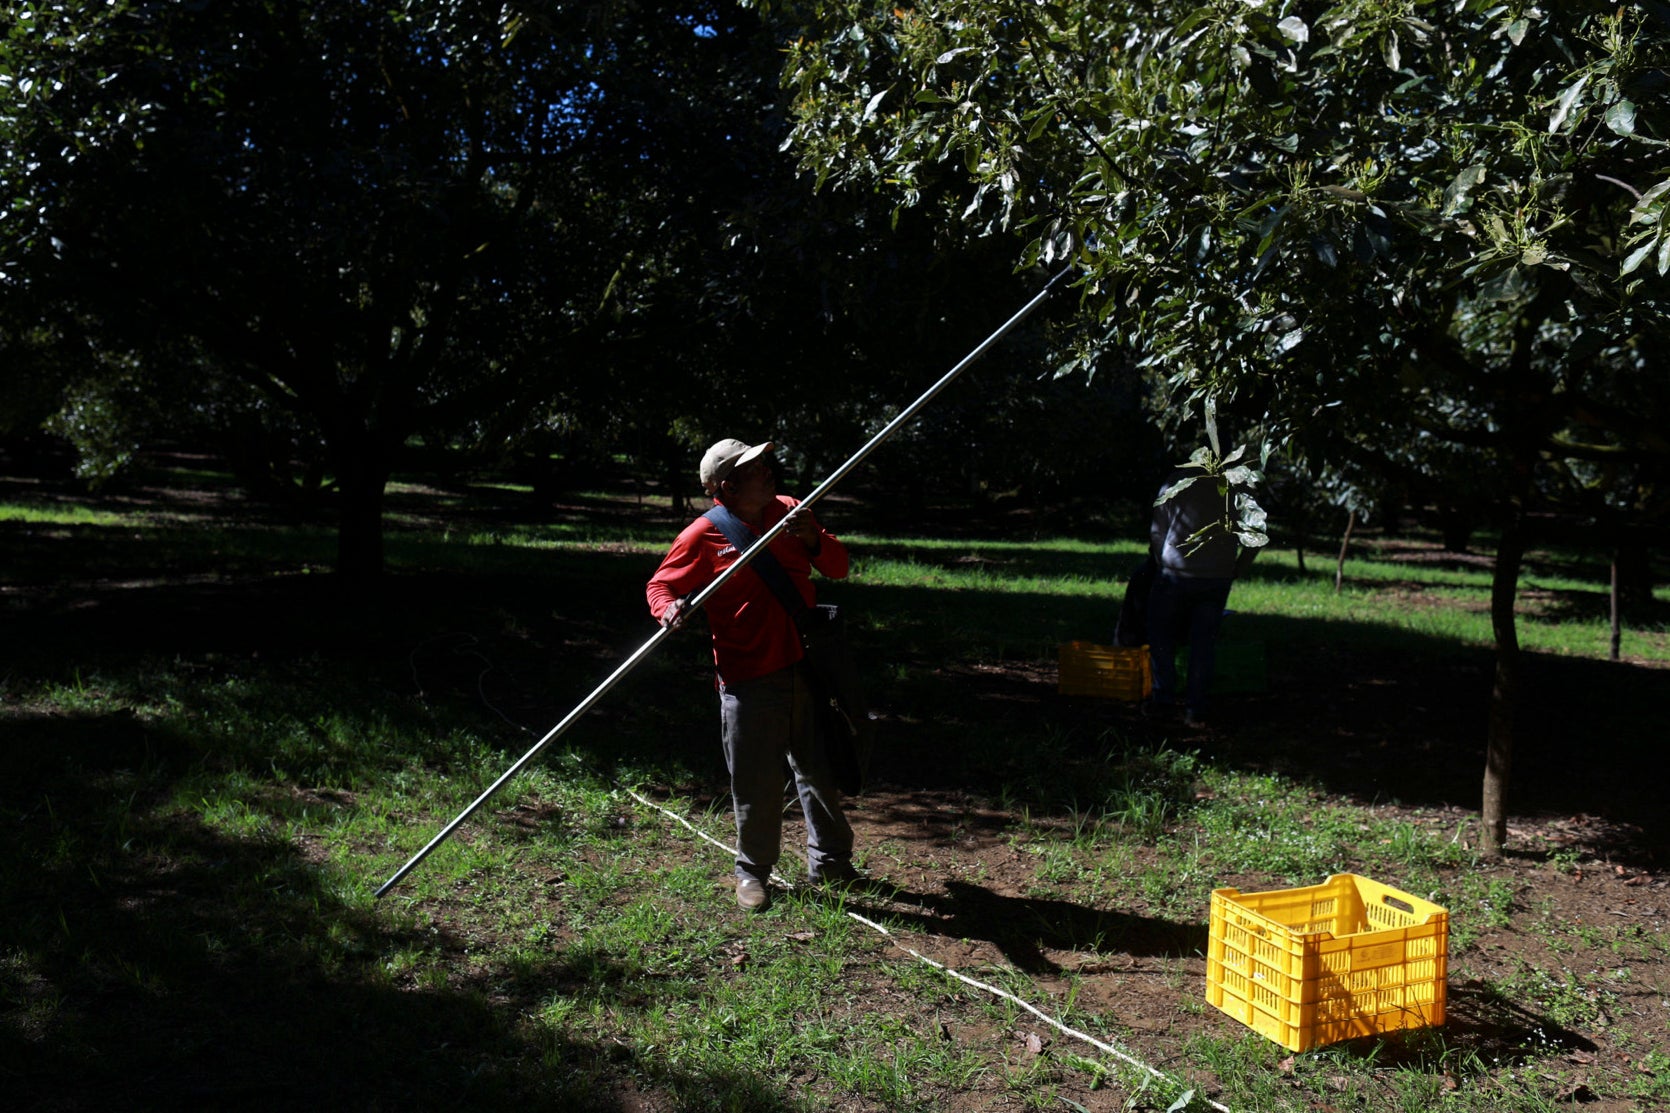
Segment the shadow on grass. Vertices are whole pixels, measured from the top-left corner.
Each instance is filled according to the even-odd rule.
[[[1379,1071],[1414,1070],[1458,1081],[1474,1071],[1489,1073],[1504,1064],[1531,1066],[1548,1063],[1551,1055],[1560,1055],[1579,1066],[1595,1061],[1589,1057],[1598,1051],[1596,1042],[1515,1002],[1482,982],[1468,981],[1448,985],[1443,1027],[1416,1027],[1349,1039],[1310,1052],[1322,1061],[1343,1060],[1370,1066]],[[1560,1100],[1577,1103],[1593,1100],[1586,1087],[1572,1081]]]
[[[1113,605],[1069,595],[983,592],[843,583],[823,585],[824,598],[843,604],[882,734],[873,779],[897,790],[966,790],[1055,809],[1092,805],[1111,776],[1108,754],[1138,749],[1197,750],[1217,762],[1288,775],[1360,801],[1478,808],[1492,667],[1492,652],[1386,626],[1240,612],[1226,629],[1225,643],[1260,643],[1268,664],[1263,689],[1221,696],[1205,731],[1143,719],[1132,704],[1058,696],[1054,654],[1062,641],[1104,636]],[[336,677],[346,692],[333,711],[350,716],[387,708],[406,716],[395,742],[428,761],[438,723],[471,723],[513,758],[558,721],[654,631],[642,601],[642,585],[656,559],[639,553],[442,548],[435,560],[471,560],[471,573],[402,572],[370,595],[345,596],[325,577],[288,575],[252,580],[123,587],[88,585],[8,597],[3,614],[14,649],[0,665],[14,676],[71,678],[99,667],[119,673],[146,659],[207,676],[255,675],[305,662]],[[1660,792],[1670,760],[1645,729],[1670,705],[1670,669],[1526,653],[1509,805],[1513,815],[1594,815],[1637,830],[1634,844],[1608,848],[1643,865],[1670,848],[1670,814]],[[581,721],[564,741],[603,772],[644,771],[688,789],[723,777],[716,744],[709,650],[699,626],[669,641]]]
[[[1205,924],[1183,924],[1051,899],[1006,896],[964,881],[946,880],[943,894],[923,894],[897,889],[886,892],[890,904],[867,904],[864,891],[854,893],[847,905],[903,927],[952,939],[981,939],[992,943],[1020,970],[1033,975],[1062,973],[1062,968],[1045,956],[1045,950],[1141,956],[1191,957],[1206,951],[1208,931]],[[900,911],[900,905],[924,910],[919,912]]]
[[[1134,703],[1062,696],[1056,692],[1055,646],[1090,633],[1084,600],[1046,595],[1010,595],[991,600],[929,589],[841,586],[849,593],[855,643],[878,678],[871,691],[891,743],[879,747],[877,777],[910,787],[1026,790],[1030,803],[1083,804],[1108,751],[1170,746],[1241,767],[1278,772],[1361,801],[1478,808],[1494,652],[1383,625],[1240,613],[1225,628],[1224,645],[1260,645],[1267,666],[1263,684],[1215,698],[1207,729],[1188,730],[1177,720],[1145,720]],[[1640,829],[1637,845],[1614,848],[1643,859],[1670,849],[1670,814],[1661,801],[1670,759],[1648,729],[1670,704],[1670,669],[1524,652],[1509,808],[1514,816],[1593,814]]]
[[[473,958],[472,941],[406,917],[395,905],[378,911],[346,904],[329,889],[328,875],[287,843],[262,835],[228,837],[167,802],[181,769],[169,754],[135,748],[131,725],[59,715],[35,724],[27,746],[0,751],[0,821],[8,832],[0,864],[0,1080],[8,1108],[39,1110],[150,1109],[415,1109],[548,1108],[611,1113],[645,1107],[787,1110],[792,1102],[768,1080],[724,1064],[709,1072],[634,1061],[620,1045],[586,1037],[584,1025],[539,1023],[533,1017],[566,998],[629,997],[634,975],[594,955]],[[466,981],[428,982],[404,956],[438,954],[447,970],[471,970]]]
[[[1483,1058],[1489,1056],[1517,1061],[1545,1056],[1549,1052],[1592,1052],[1597,1049],[1594,1042],[1547,1017],[1526,1008],[1496,988],[1475,979],[1448,986],[1446,1008],[1446,1031],[1453,1037],[1469,1046]]]

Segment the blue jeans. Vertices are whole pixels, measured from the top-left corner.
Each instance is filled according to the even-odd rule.
[[[803,663],[764,676],[720,687],[723,746],[730,775],[738,842],[736,875],[766,881],[780,857],[785,757],[793,775],[806,822],[810,871],[814,876],[831,865],[850,861],[854,836],[841,808],[839,790],[813,721],[813,700]]]
[[[1153,677],[1152,699],[1158,704],[1173,704],[1177,698],[1176,656],[1178,637],[1186,635],[1190,652],[1186,699],[1187,712],[1199,718],[1205,715],[1215,664],[1216,639],[1233,580],[1229,578],[1183,578],[1168,570],[1161,570],[1153,581],[1148,600],[1147,622]]]

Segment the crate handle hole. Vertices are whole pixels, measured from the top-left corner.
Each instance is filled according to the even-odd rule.
[[[1383,895],[1383,902],[1387,905],[1409,914],[1413,914],[1415,910],[1411,904],[1407,902],[1389,895]]]

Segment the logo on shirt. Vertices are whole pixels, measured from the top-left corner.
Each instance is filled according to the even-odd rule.
[[[734,545],[728,544],[716,552],[716,560],[728,556],[737,556],[739,551]]]

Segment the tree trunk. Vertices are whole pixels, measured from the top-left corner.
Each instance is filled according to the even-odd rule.
[[[1355,510],[1348,512],[1348,517],[1341,544],[1338,557],[1334,587],[1335,595],[1341,591],[1343,580],[1343,568],[1347,555],[1349,543],[1355,524]]]
[[[375,580],[381,576],[384,563],[382,520],[385,489],[390,469],[375,444],[361,443],[335,450],[339,504],[339,522],[336,572],[344,583],[359,584]]]
[[[1520,658],[1514,611],[1518,578],[1525,551],[1525,508],[1531,496],[1539,453],[1556,426],[1557,412],[1548,405],[1548,398],[1531,373],[1532,354],[1539,325],[1564,298],[1571,279],[1557,275],[1543,283],[1514,326],[1513,351],[1502,375],[1503,399],[1496,412],[1503,442],[1509,451],[1509,488],[1505,502],[1506,517],[1499,541],[1492,579],[1491,609],[1496,658],[1486,742],[1487,753],[1481,804],[1481,852],[1492,857],[1501,855],[1507,836],[1507,791],[1512,765]]]
[[[1621,656],[1621,628],[1619,598],[1620,585],[1619,554],[1615,552],[1611,565],[1609,600],[1610,606],[1610,630],[1609,659],[1614,662],[1619,661]]]
[[[687,466],[682,448],[669,439],[662,444],[659,454],[664,486],[668,493],[671,511],[676,518],[689,513],[685,487],[685,470]]]
[[[1298,573],[1303,577],[1306,573],[1306,567],[1305,550],[1311,516],[1307,513],[1301,513],[1294,524],[1294,548]]]
[[[1469,512],[1458,507],[1439,507],[1439,519],[1443,547],[1446,552],[1463,553],[1467,552],[1474,526]]]
[[[1621,610],[1650,604],[1653,598],[1653,579],[1648,544],[1637,535],[1626,533],[1615,549],[1615,559]]]
[[[1494,682],[1491,695],[1487,735],[1487,754],[1481,806],[1482,828],[1481,851],[1488,856],[1499,856],[1505,843],[1507,831],[1507,786],[1512,764],[1514,736],[1514,716],[1520,656],[1514,613],[1518,577],[1525,549],[1520,518],[1516,511],[1502,531],[1493,573],[1491,603],[1492,622],[1496,651]]]

